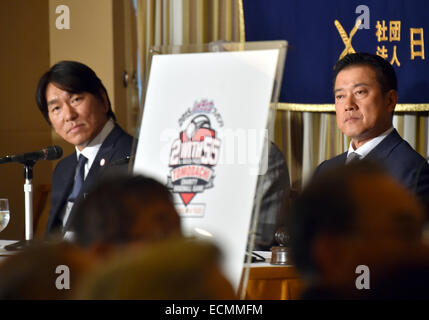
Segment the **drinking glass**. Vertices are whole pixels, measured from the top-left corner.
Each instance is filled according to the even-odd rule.
[[[0,198],[0,232],[4,230],[8,224],[9,222],[10,216],[9,203],[8,199],[2,198]]]

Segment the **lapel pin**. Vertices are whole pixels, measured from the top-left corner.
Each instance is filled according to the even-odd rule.
[[[102,158],[100,162],[100,166],[104,166],[106,162],[104,158]]]

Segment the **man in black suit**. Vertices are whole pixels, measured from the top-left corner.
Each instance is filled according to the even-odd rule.
[[[351,139],[349,150],[342,154],[320,164],[315,173],[316,175],[328,168],[358,159],[367,159],[378,162],[398,181],[409,190],[418,195],[427,205],[429,196],[429,166],[426,160],[411,147],[398,133],[393,127],[392,122],[394,109],[398,99],[396,74],[392,66],[385,60],[379,56],[365,53],[354,53],[346,56],[337,63],[334,68],[334,90],[337,124],[340,130]]]
[[[61,160],[55,168],[52,179],[52,196],[50,212],[46,231],[47,235],[65,231],[73,205],[81,200],[100,176],[108,169],[119,163],[125,163],[130,156],[133,138],[120,128],[116,121],[106,89],[93,70],[81,63],[72,61],[61,61],[53,66],[40,78],[36,92],[36,101],[39,108],[45,118],[59,136],[75,146],[76,152]]]

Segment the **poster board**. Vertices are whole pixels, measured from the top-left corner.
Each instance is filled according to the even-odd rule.
[[[275,83],[280,83],[286,49],[286,41],[264,43],[239,44],[238,50],[215,52],[200,52],[153,55],[139,131],[132,169],[135,174],[141,174],[154,178],[168,186],[173,193],[175,205],[181,217],[182,229],[185,235],[201,237],[213,242],[219,247],[223,255],[222,267],[225,275],[231,282],[234,288],[238,288],[243,268],[246,246],[251,225],[252,209],[254,205],[259,173],[264,173],[263,149],[269,134],[267,130],[272,124],[273,99],[279,94]]]

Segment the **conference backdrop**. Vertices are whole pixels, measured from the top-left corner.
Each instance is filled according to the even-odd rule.
[[[338,59],[348,53],[357,52],[367,52],[377,54],[389,61],[395,69],[398,77],[399,99],[398,111],[429,111],[429,65],[427,61],[429,53],[425,51],[425,35],[429,28],[429,0],[406,0],[349,1],[339,0],[322,1],[318,0],[293,1],[289,0],[243,0],[246,41],[273,40],[287,40],[289,45],[279,102],[288,105],[302,105],[302,112],[312,104],[314,108],[320,107],[320,111],[333,108],[323,104],[333,104],[332,83],[333,67]]]

